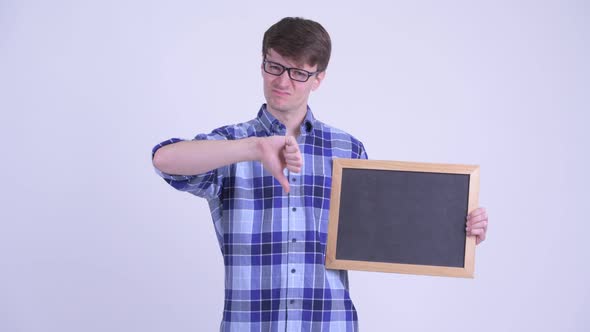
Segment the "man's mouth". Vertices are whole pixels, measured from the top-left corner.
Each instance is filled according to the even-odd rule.
[[[287,96],[290,94],[286,91],[282,90],[272,89],[273,94],[280,96]]]

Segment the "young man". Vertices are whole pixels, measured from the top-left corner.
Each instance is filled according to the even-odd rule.
[[[349,295],[347,271],[327,270],[324,265],[332,169],[331,158],[367,158],[363,144],[351,135],[318,121],[307,104],[310,93],[319,87],[325,75],[331,52],[330,36],[319,23],[299,18],[284,18],[266,31],[263,40],[261,67],[266,104],[262,105],[256,118],[244,123],[218,128],[207,134],[200,134],[190,141],[171,139],[154,147],[152,155],[155,169],[172,187],[208,199],[215,229],[224,259],[225,271],[225,301],[221,331],[358,331],[357,314]],[[487,225],[485,210],[478,209],[467,223],[467,234],[478,237],[478,243],[484,239]]]

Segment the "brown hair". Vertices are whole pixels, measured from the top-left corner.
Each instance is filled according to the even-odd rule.
[[[311,20],[295,17],[286,17],[273,25],[266,31],[263,38],[262,52],[263,58],[267,55],[270,49],[272,49],[284,57],[292,59],[297,62],[313,66],[317,64],[317,71],[323,71],[327,68],[331,52],[331,42],[330,37],[326,30],[318,23]]]

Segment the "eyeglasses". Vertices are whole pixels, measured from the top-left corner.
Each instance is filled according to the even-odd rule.
[[[301,82],[305,82],[312,76],[320,72],[318,71],[314,72],[310,72],[302,69],[294,68],[289,68],[275,62],[269,61],[265,59],[263,62],[263,68],[265,72],[275,76],[281,76],[286,70],[290,78],[295,81]]]

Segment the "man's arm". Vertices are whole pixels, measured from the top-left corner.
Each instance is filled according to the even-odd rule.
[[[302,165],[302,158],[297,144],[293,136],[272,136],[270,137],[253,137],[237,140],[217,141],[206,141],[202,140],[184,141],[167,145],[157,150],[153,158],[153,163],[156,168],[165,173],[179,175],[195,175],[204,173],[223,166],[239,162],[256,160],[261,161],[263,165],[282,185],[286,192],[289,192],[289,185],[282,169],[287,168],[292,172],[298,173]]]

